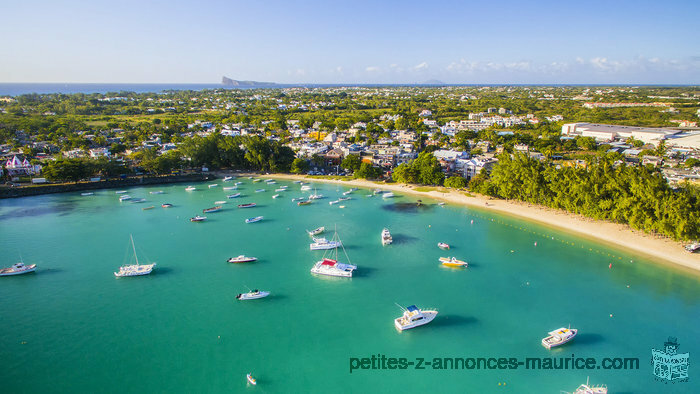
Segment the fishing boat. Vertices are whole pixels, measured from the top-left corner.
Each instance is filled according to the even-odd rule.
[[[449,250],[450,249],[450,245],[446,243],[441,242],[436,245],[441,249],[445,250]]]
[[[227,198],[230,199],[236,198],[240,197],[241,193],[234,193],[236,194],[227,195]]]
[[[227,182],[232,180],[234,178],[231,176],[225,176],[223,179],[224,182]]]
[[[232,257],[227,260],[227,262],[232,263],[238,263],[253,262],[257,261],[257,257],[248,257],[244,255],[240,255],[236,257]]]
[[[194,191],[197,189],[193,186],[189,186],[184,190],[189,191]]]
[[[130,200],[132,197],[126,194],[124,194],[120,196],[119,199],[120,202],[128,200]]]
[[[442,264],[443,265],[450,267],[468,267],[468,263],[464,261],[458,259],[454,257],[440,257],[439,260]]]
[[[142,210],[150,210],[155,208],[155,206],[151,205],[153,206],[150,206],[142,208]]]
[[[542,339],[542,344],[545,348],[550,349],[554,347],[562,345],[572,340],[577,334],[577,329],[563,328],[559,328],[559,329],[549,332],[547,337]]]
[[[405,313],[400,317],[395,319],[395,327],[400,331],[413,328],[430,323],[435,318],[438,313],[438,310],[420,310],[416,305],[412,305],[402,309]]]
[[[259,217],[250,218],[246,219],[245,222],[246,223],[253,223],[261,221],[265,217],[261,216],[257,216]]]
[[[227,191],[232,190],[236,190],[237,188],[237,186],[225,186],[227,187],[223,187],[222,189]]]
[[[114,272],[114,275],[117,277],[140,276],[150,274],[157,263],[145,264],[139,264],[134,242],[132,237],[130,234],[131,245],[132,243],[133,257],[137,264],[123,265],[120,267],[118,272]]]
[[[124,194],[128,192],[125,190],[118,190],[120,191],[115,191],[115,194]]]
[[[381,233],[381,239],[382,245],[388,245],[392,243],[393,241],[393,239],[388,228],[384,228]]]
[[[205,209],[203,209],[203,213],[209,213],[221,211],[223,208],[223,206],[219,205],[217,206]]]
[[[82,195],[80,196],[92,196],[95,194],[92,192],[85,192],[80,194]]]
[[[161,190],[157,190],[159,191],[153,191],[149,192],[150,194],[155,195],[159,194],[163,194],[165,193]]]
[[[382,197],[386,199],[387,198],[391,198],[395,196],[392,192],[387,192],[382,194]]]
[[[247,293],[238,294],[235,299],[242,300],[249,300],[262,298],[266,297],[271,293],[267,291],[261,291],[257,289],[253,289],[255,290],[250,291]]]
[[[251,385],[256,385],[257,383],[256,379],[254,378],[253,378],[251,373],[248,373],[246,376],[248,383],[253,384]]]
[[[593,386],[589,384],[588,377],[586,384],[582,384],[571,394],[607,394],[608,392],[607,386],[603,385],[599,385]]]
[[[274,199],[275,199],[279,197],[280,195],[281,194],[276,194],[271,197]]]
[[[325,238],[313,238],[314,242],[310,244],[310,250],[323,250],[334,249],[342,246],[342,242],[339,240],[336,241],[332,240],[330,241]]]
[[[255,207],[256,205],[256,203],[248,203],[244,204],[240,204],[239,203],[238,208],[248,208]]]
[[[325,227],[321,226],[323,227],[320,227],[310,231],[307,230],[307,232],[310,236],[314,237],[313,236],[320,234],[325,231]]]
[[[311,269],[311,273],[321,275],[341,277],[352,277],[353,271],[357,269],[357,266],[347,263],[340,263],[338,260],[338,249],[336,246],[332,252],[327,251],[319,262],[318,260]],[[331,241],[327,241],[325,242],[337,244],[342,248],[348,262],[350,261],[348,256],[336,231]],[[334,255],[332,259],[326,256],[330,253]]]
[[[204,216],[200,216],[198,215],[189,219],[191,220],[189,221],[194,222],[199,222],[203,221],[207,219],[208,218]]]
[[[300,201],[296,204],[299,206],[312,204],[311,203],[313,202],[310,200],[306,200],[304,201]]]
[[[0,269],[0,276],[11,276],[24,274],[34,272],[36,268],[36,264],[26,265],[22,262],[19,262],[14,264],[10,267]]]
[[[169,208],[173,206],[172,204],[168,203],[164,203],[160,206],[163,208]]]

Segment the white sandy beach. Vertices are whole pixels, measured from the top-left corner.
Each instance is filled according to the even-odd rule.
[[[381,183],[358,179],[344,180],[322,179],[304,176],[281,174],[270,174],[261,177],[342,184],[346,186],[388,190],[401,194],[411,194],[496,212],[537,222],[607,244],[632,251],[650,258],[654,261],[664,264],[671,264],[700,272],[700,254],[692,254],[683,249],[683,244],[664,237],[647,234],[632,229],[625,225],[591,219],[578,215],[521,202],[496,199],[478,195],[469,196],[463,191],[437,187],[430,187],[431,191],[417,191],[417,186],[393,183]]]

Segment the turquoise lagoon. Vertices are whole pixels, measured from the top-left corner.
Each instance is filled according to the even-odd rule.
[[[142,393],[307,392],[469,392],[556,393],[573,390],[590,376],[591,383],[606,383],[612,393],[700,392],[700,281],[697,276],[543,226],[474,209],[426,200],[420,208],[412,195],[385,200],[363,189],[353,192],[351,200],[329,206],[347,187],[319,183],[314,186],[327,197],[307,206],[297,206],[291,199],[309,194],[290,181],[267,185],[241,178],[241,198],[228,200],[223,211],[209,214],[207,222],[193,223],[188,220],[232,192],[200,184],[190,193],[181,185],[128,189],[130,196],[147,198],[143,203],[120,202],[114,190],[102,190],[89,197],[78,193],[0,200],[0,266],[8,266],[19,259],[39,265],[36,274],[0,278],[0,361],[3,393]],[[350,369],[351,360],[374,356],[408,359],[463,358],[583,357],[588,358],[639,358],[638,370],[594,369],[432,369]],[[307,230],[325,225],[328,238],[336,227],[351,262],[359,267],[352,279],[315,277],[308,271],[324,252],[309,251]],[[680,353],[690,353],[689,381],[666,385],[653,377],[651,348],[661,349],[668,337],[677,337]],[[432,324],[403,332],[396,331],[392,320],[402,314],[396,303],[440,310]],[[133,234],[140,262],[155,261],[158,265],[149,277],[115,278],[113,274],[129,255],[129,234]],[[579,330],[578,338],[561,348],[547,350],[539,343],[549,330],[570,326]],[[267,299],[240,302],[234,298],[248,287],[272,291]],[[471,263],[466,271],[439,266],[439,256],[456,256]],[[256,263],[228,264],[225,259],[242,254],[259,257]],[[383,248],[379,234],[384,227],[391,229],[395,243]],[[245,376],[250,371],[259,379],[256,387],[247,386]],[[275,187],[290,185],[278,199],[272,199]],[[237,209],[237,203],[257,202],[255,209]],[[263,215],[265,220],[247,225],[244,219]],[[453,246],[448,252],[437,249],[438,241]],[[163,202],[173,203],[172,209],[160,208]]]

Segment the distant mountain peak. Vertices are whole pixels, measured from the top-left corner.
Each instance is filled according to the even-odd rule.
[[[276,83],[272,82],[244,81],[242,81],[231,79],[223,75],[221,84],[228,86],[256,87],[265,87],[278,85]]]

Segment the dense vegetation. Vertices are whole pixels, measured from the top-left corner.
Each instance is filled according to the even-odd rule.
[[[658,233],[677,239],[694,239],[700,237],[700,191],[692,185],[683,185],[677,189],[671,189],[658,170],[644,166],[628,166],[603,155],[597,160],[589,160],[586,166],[555,167],[530,158],[524,155],[517,154],[512,157],[508,155],[502,155],[490,175],[481,174],[470,181],[469,187],[476,192],[501,198],[518,200],[565,210],[597,219],[602,219],[628,224],[633,228],[653,233]]]

